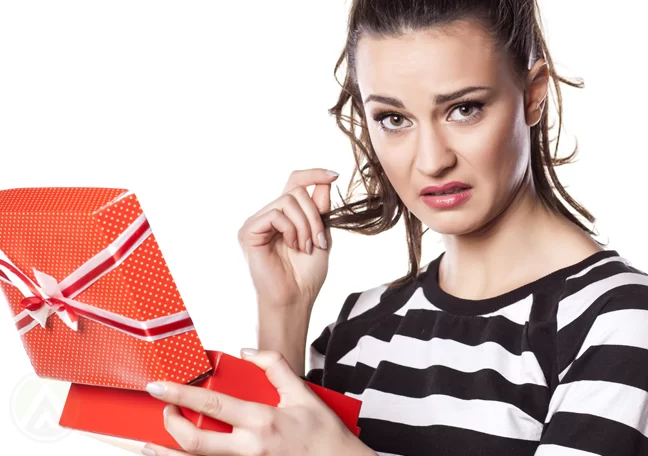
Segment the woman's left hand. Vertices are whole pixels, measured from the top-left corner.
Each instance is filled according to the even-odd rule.
[[[362,455],[375,456],[376,454],[355,437],[338,418],[291,369],[283,357],[276,352],[262,351],[254,353],[244,349],[241,356],[262,368],[270,381],[279,391],[280,401],[277,407],[245,401],[204,388],[169,382],[155,382],[146,389],[155,397],[169,403],[165,409],[164,418],[165,428],[186,452],[170,449],[148,443],[141,452],[148,456],[215,455],[267,456],[280,455],[284,456],[323,455]],[[232,425],[232,434],[201,430],[183,416],[177,406],[186,407]]]

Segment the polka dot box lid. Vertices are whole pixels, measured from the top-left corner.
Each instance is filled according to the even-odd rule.
[[[92,188],[24,188],[0,191],[0,287],[9,304],[16,327],[36,374],[43,377],[84,384],[143,390],[149,381],[162,380],[189,383],[210,373],[212,368],[145,216],[134,194],[122,189]]]

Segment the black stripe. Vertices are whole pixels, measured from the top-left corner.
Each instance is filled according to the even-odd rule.
[[[580,277],[570,279],[565,282],[565,287],[562,299],[580,291],[591,284],[605,279],[621,273],[637,272],[637,270],[620,261],[614,261],[597,267]]]
[[[359,340],[361,335],[367,335],[388,343],[396,334],[424,341],[429,341],[434,338],[445,339],[450,339],[469,346],[477,346],[486,342],[495,342],[514,355],[519,355],[524,351],[530,350],[524,336],[525,326],[517,324],[502,316],[484,317],[465,317],[432,310],[418,309],[409,311],[406,317],[393,314],[386,316],[372,325],[357,325],[358,331],[361,326],[365,332],[356,335],[350,341]],[[356,347],[357,341],[355,345],[346,346],[347,352]],[[336,331],[336,344],[340,343]],[[347,353],[341,353],[340,358]],[[347,326],[346,333],[350,332]]]
[[[415,290],[415,286],[407,286],[396,292],[386,293],[381,296],[380,303],[363,313],[349,320],[345,319],[360,296],[350,295],[344,306],[345,307],[334,329],[327,353],[327,361],[330,363],[335,363],[356,346],[360,338],[364,335],[368,334],[371,328],[383,320],[392,316],[412,295]]]
[[[641,285],[625,285],[607,291],[599,297],[580,315],[573,321],[559,331],[558,338],[560,342],[558,352],[559,371],[561,372],[573,361],[598,315],[619,310],[632,309],[641,309],[648,310],[648,287]]]
[[[310,382],[318,385],[321,386],[323,385],[323,369],[312,369],[305,375],[307,376],[301,377],[301,378]]]
[[[445,339],[450,339],[469,346],[477,346],[487,342],[495,342],[514,355],[520,355],[527,348],[523,337],[525,326],[516,323],[502,316],[482,317],[465,317],[438,311],[418,309],[409,311],[407,316],[398,327],[397,334],[421,340],[428,341],[434,338]],[[373,327],[370,334],[373,336],[383,330],[382,326]],[[386,334],[382,334],[380,339],[385,340]]]
[[[547,415],[550,392],[548,388],[532,384],[517,385],[510,382],[494,370],[486,369],[471,373],[465,373],[443,366],[434,366],[424,369],[417,369],[383,361],[376,370],[361,363],[356,366],[348,391],[355,394],[360,394],[367,388],[392,394],[414,398],[422,398],[435,394],[445,395],[466,400],[477,399],[504,402],[517,407],[542,423]]]
[[[327,347],[331,337],[331,331],[327,325],[317,339],[311,344],[311,347],[318,353],[323,356],[325,356],[327,351]]]
[[[631,456],[648,455],[648,439],[638,431],[626,425],[607,419],[591,415],[562,412],[558,412],[552,419],[540,441],[544,444],[554,444],[589,452],[603,456]]]
[[[612,345],[591,346],[582,356],[575,361],[564,378],[562,383],[568,383],[581,380],[604,381],[628,385],[648,392],[648,350],[636,347]]]
[[[360,418],[358,425],[361,430],[360,439],[371,448],[376,451],[412,456],[532,456],[537,448],[538,442],[527,441],[496,436],[470,430],[438,425],[421,427],[364,418]]]
[[[613,296],[610,297],[608,301],[602,309],[600,313],[603,314],[620,310],[629,310],[633,309],[640,310],[648,310],[648,287],[643,285],[626,285],[621,289],[617,289]]]

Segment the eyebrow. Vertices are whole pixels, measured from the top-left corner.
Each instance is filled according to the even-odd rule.
[[[433,97],[436,104],[443,104],[455,100],[475,91],[492,91],[493,89],[487,86],[470,86],[451,93],[443,94],[438,94]],[[398,108],[404,109],[405,107],[403,102],[397,98],[371,94],[365,100],[365,104],[373,101],[394,106]]]

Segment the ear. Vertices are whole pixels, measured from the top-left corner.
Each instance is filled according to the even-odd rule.
[[[525,112],[526,122],[529,127],[535,126],[539,122],[542,117],[542,113],[545,107],[548,92],[549,72],[547,62],[543,59],[539,59],[528,72],[527,85],[525,96]]]

